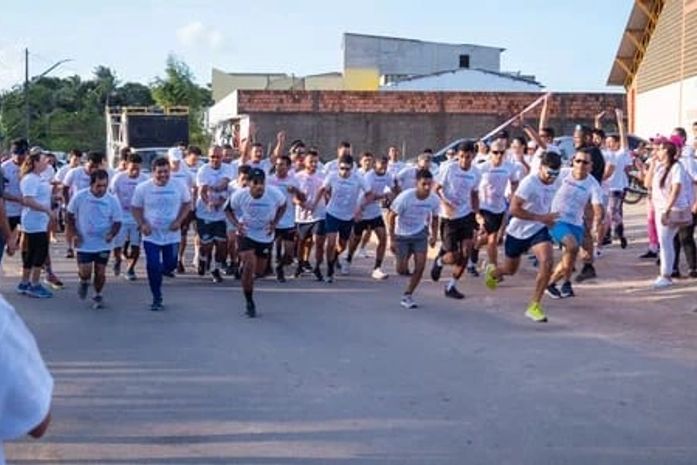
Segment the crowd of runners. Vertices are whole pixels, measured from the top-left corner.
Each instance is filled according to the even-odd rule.
[[[540,323],[548,320],[540,304],[545,294],[554,299],[573,298],[572,276],[578,265],[575,282],[596,278],[594,261],[613,240],[623,248],[628,247],[623,224],[623,198],[632,169],[651,192],[647,208],[649,249],[641,258],[659,260],[660,269],[655,288],[669,287],[680,274],[678,254],[683,249],[691,278],[697,278],[697,255],[695,240],[697,163],[686,131],[680,128],[630,152],[620,109],[612,118],[620,133],[606,136],[602,128],[606,114],[597,115],[595,127],[577,126],[574,132],[575,151],[565,158],[554,142],[554,129],[542,126],[535,130],[521,118],[516,125],[527,135],[511,138],[504,129],[487,141],[467,141],[447,152],[447,159],[436,166],[428,149],[412,163],[404,162],[397,147],[390,147],[385,155],[369,153],[354,154],[350,142],[340,142],[334,158],[323,164],[318,150],[298,140],[286,146],[285,133],[278,133],[275,147],[268,155],[253,135],[235,145],[213,146],[205,154],[196,146],[177,146],[146,168],[139,154],[124,147],[117,167],[110,167],[102,153],[71,151],[66,165],[57,170],[55,157],[21,139],[12,143],[9,159],[2,163],[4,209],[0,215],[1,252],[21,251],[22,275],[16,292],[36,298],[50,298],[63,285],[52,269],[49,251],[59,231],[65,231],[66,258],[76,258],[80,299],[86,299],[92,287],[93,307],[102,308],[107,273],[137,281],[142,250],[154,311],[163,310],[162,281],[182,273],[193,272],[218,284],[227,279],[241,280],[247,317],[255,317],[254,280],[270,276],[283,284],[289,275],[331,283],[340,275],[350,274],[354,257],[375,258],[370,276],[379,281],[389,278],[385,260],[388,249],[395,258],[395,275],[405,276],[406,286],[399,304],[409,310],[418,307],[413,296],[427,267],[429,247],[434,251],[429,277],[438,282],[447,266],[443,290],[445,298],[464,299],[457,285],[464,275],[478,276],[482,270],[485,285],[494,290],[527,259],[538,270],[525,316]],[[560,260],[554,264],[554,246],[561,248]],[[367,246],[373,239],[377,246],[369,252]],[[697,122],[692,129],[697,138]]]

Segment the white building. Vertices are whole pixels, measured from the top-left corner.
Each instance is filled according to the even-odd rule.
[[[405,79],[381,86],[380,90],[393,91],[436,91],[469,92],[477,91],[482,92],[540,92],[544,87],[533,79],[516,75],[474,68],[439,72],[428,75]]]

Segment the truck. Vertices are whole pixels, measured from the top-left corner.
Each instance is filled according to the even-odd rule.
[[[189,112],[188,107],[170,107],[166,108],[152,107],[120,107],[106,106],[106,151],[109,167],[117,169],[121,148],[130,147],[132,152],[141,155],[143,162],[143,170],[149,170],[153,160],[159,157],[165,156],[169,148],[182,144],[188,145],[189,135]]]

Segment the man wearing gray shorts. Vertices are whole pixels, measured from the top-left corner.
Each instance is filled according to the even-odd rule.
[[[412,295],[421,280],[427,259],[428,246],[435,246],[438,235],[438,213],[440,202],[437,196],[431,192],[433,180],[431,172],[427,169],[419,169],[416,174],[416,187],[407,189],[400,193],[392,203],[387,218],[391,252],[395,254],[397,261],[396,270],[399,275],[409,275],[410,279],[400,303],[402,307],[410,309],[419,307],[413,300]],[[409,259],[414,256],[414,271],[409,273]],[[431,233],[429,237],[429,224]]]

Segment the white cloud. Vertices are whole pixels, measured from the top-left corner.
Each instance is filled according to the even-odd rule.
[[[196,48],[207,47],[213,49],[219,48],[223,41],[223,35],[218,29],[207,28],[201,21],[193,21],[181,27],[176,30],[176,35],[179,42],[182,45],[189,48]]]

